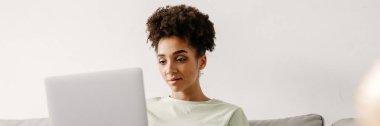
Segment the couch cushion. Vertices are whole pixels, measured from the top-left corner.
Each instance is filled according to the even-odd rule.
[[[49,120],[46,118],[40,118],[38,119],[32,119],[16,120],[8,120],[0,119],[0,126],[49,126]]]
[[[278,119],[262,120],[249,120],[250,126],[323,126],[324,122],[322,116],[315,114],[307,114],[309,115],[305,115],[290,117]]]
[[[332,126],[358,126],[358,124],[356,122],[354,118],[346,118],[344,119],[339,120],[335,122],[334,122]]]

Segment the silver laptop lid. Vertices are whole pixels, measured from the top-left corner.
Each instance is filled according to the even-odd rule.
[[[61,76],[49,77],[45,79],[48,104],[49,116],[50,122],[52,126],[147,126],[147,120],[145,100],[143,84],[142,71],[140,68],[128,68],[130,69],[125,69],[104,71]]]

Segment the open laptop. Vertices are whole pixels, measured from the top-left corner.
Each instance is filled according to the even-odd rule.
[[[143,83],[142,72],[141,68],[130,68],[128,69],[124,69],[104,71],[60,76],[49,77],[45,79],[46,86],[49,116],[51,126],[147,126],[147,117],[144,92]]]

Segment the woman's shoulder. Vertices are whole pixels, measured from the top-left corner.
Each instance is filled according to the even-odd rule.
[[[152,103],[159,102],[164,100],[164,97],[154,97],[150,98],[147,98],[146,100],[147,104]]]
[[[227,102],[217,99],[212,99],[212,103],[213,103],[221,107],[226,108],[232,110],[237,110],[242,108],[234,104]]]

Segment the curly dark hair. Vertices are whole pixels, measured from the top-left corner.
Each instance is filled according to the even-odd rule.
[[[214,41],[215,37],[215,32],[213,24],[209,19],[208,15],[201,12],[196,8],[190,6],[182,5],[178,5],[174,6],[159,7],[148,19],[146,25],[147,23],[147,30],[149,34],[147,42],[152,41],[151,45],[157,52],[157,47],[160,39],[162,38],[174,36],[178,37],[187,41],[191,47],[195,48],[196,50],[197,57],[203,56],[207,50],[211,52],[214,49],[215,45]]]

